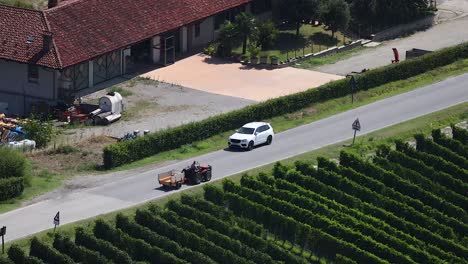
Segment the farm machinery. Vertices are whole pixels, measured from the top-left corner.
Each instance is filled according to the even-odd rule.
[[[168,188],[180,189],[183,183],[187,183],[191,185],[197,185],[202,182],[206,182],[211,180],[212,174],[212,169],[211,165],[203,164],[200,165],[199,163],[194,161],[192,165],[188,166],[181,171],[173,170],[158,174],[158,181],[163,187]]]

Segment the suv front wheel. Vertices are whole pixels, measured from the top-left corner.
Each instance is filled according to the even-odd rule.
[[[254,142],[252,141],[250,141],[248,147],[247,146],[247,151],[251,151],[254,147]]]

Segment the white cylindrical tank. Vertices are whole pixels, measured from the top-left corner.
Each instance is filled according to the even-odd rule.
[[[111,112],[116,114],[120,114],[122,111],[122,97],[119,93],[115,92],[114,91],[113,95],[106,95],[100,98],[99,101],[99,108],[102,109],[102,112]]]
[[[24,150],[31,151],[36,148],[36,142],[34,140],[30,140],[26,139],[19,142],[22,142],[23,146],[22,146]]]

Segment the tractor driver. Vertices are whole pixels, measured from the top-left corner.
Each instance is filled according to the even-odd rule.
[[[193,162],[191,166],[191,169],[196,170],[197,170],[199,166],[198,162],[194,161]]]

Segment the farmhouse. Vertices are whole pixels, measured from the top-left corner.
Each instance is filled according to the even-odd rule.
[[[175,62],[178,57],[197,50],[216,39],[219,27],[226,20],[232,20],[235,15],[243,11],[249,11],[258,15],[268,15],[271,9],[271,0],[63,0],[49,0],[47,9],[40,11],[13,7],[0,4],[0,113],[24,115],[30,112],[33,106],[44,102],[50,104],[60,101],[70,101],[78,95],[85,94],[98,84],[136,70],[139,66],[148,64],[167,65]]]

